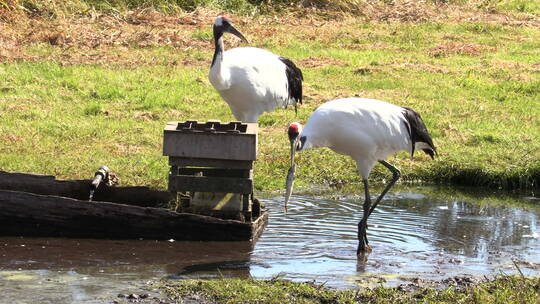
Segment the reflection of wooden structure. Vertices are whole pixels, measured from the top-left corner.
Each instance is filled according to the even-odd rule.
[[[189,199],[183,201],[182,208],[191,212],[239,219],[247,221],[258,218],[260,214],[260,208],[257,200],[253,199],[253,183],[252,176],[253,162],[256,158],[258,125],[254,123],[243,123],[239,122],[223,123],[216,121],[209,121],[205,123],[194,121],[185,122],[169,122],[165,128],[164,135],[163,154],[169,157],[169,163],[171,167],[169,178],[169,191],[174,192],[189,193]]]
[[[96,191],[93,202],[88,202],[90,180],[58,180],[53,176],[0,172],[0,235],[25,236],[52,236],[106,238],[141,238],[210,241],[242,241],[255,240],[262,231],[267,219],[266,212],[252,222],[218,218],[198,214],[180,213],[163,208],[167,206],[173,198],[170,192],[154,190],[144,187],[108,187],[101,185]]]

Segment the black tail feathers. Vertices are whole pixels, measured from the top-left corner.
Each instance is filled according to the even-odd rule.
[[[437,152],[436,148],[433,143],[432,139],[420,115],[415,111],[409,108],[404,107],[403,114],[406,121],[406,125],[411,139],[412,145],[412,150],[411,156],[415,155],[414,154],[416,143],[422,143],[426,145],[421,149],[433,159]]]
[[[299,103],[302,104],[302,87],[303,75],[301,70],[290,60],[281,56],[280,59],[286,66],[286,73],[288,84],[288,89],[289,99],[294,101],[295,112],[298,105],[295,104]]]

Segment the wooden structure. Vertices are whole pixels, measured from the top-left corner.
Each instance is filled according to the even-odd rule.
[[[257,137],[258,125],[254,123],[244,123],[238,122],[222,123],[218,121],[209,121],[202,124],[194,120],[184,122],[171,122],[166,125],[164,132],[163,154],[169,157],[170,170],[169,181],[169,190],[174,193],[189,193],[190,200],[184,202],[183,207],[190,212],[236,218],[247,221],[258,218],[260,214],[260,206],[257,200],[253,198],[253,163],[256,159],[257,149]]]
[[[88,201],[91,180],[58,180],[53,176],[6,172],[0,171],[0,235],[23,236],[46,236],[108,238],[134,238],[167,239],[201,241],[255,241],[260,234],[267,220],[267,212],[262,212],[260,216],[250,222],[212,217],[198,214],[180,213],[165,208],[175,199],[170,192],[150,189],[146,187],[109,187],[102,185],[96,190],[93,202]]]

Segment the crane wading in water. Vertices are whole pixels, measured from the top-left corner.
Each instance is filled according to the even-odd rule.
[[[309,118],[303,130],[301,124],[293,121],[288,128],[288,134],[291,146],[291,167],[288,171],[285,200],[285,208],[292,192],[295,168],[295,152],[311,148],[327,147],[340,154],[348,155],[356,161],[358,172],[362,177],[364,185],[365,199],[363,207],[363,216],[358,225],[358,233],[359,243],[357,254],[367,251],[371,251],[366,235],[367,219],[384,196],[400,177],[400,172],[397,168],[385,161],[387,157],[403,150],[410,152],[412,158],[416,149],[424,150],[433,160],[436,150],[428,131],[419,114],[410,108],[400,107],[380,100],[360,98],[346,98],[326,102],[315,110]],[[369,192],[368,178],[371,171],[378,161],[392,172],[393,178],[372,205]]]
[[[215,50],[209,74],[209,81],[227,103],[236,119],[245,122],[257,123],[259,115],[265,112],[271,111],[278,107],[286,107],[291,103],[297,109],[297,103],[302,103],[302,84],[303,76],[301,70],[291,61],[265,50],[253,47],[241,47],[224,51],[223,34],[227,32],[235,35],[247,43],[248,41],[232,24],[229,18],[219,15],[215,20],[213,27]]]

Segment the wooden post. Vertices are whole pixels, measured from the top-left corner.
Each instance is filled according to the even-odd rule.
[[[229,218],[235,213],[232,217],[245,219],[247,222],[252,220],[251,209],[253,189],[253,163],[256,159],[258,125],[254,123],[243,123],[239,122],[223,123],[216,121],[201,123],[194,121],[185,122],[169,122],[164,130],[163,154],[169,157],[169,163],[171,167],[169,178],[169,191],[176,193],[189,193],[191,200],[189,204],[189,211],[203,214],[212,214]]]

